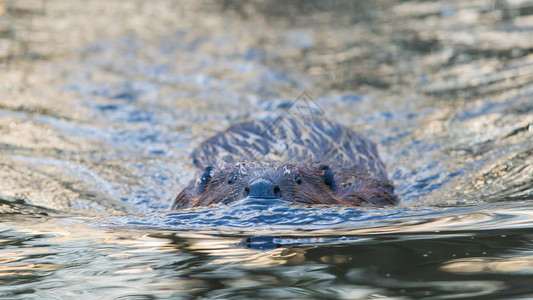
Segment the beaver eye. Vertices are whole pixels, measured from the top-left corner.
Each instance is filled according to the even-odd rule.
[[[214,174],[213,167],[211,166],[209,166],[204,169],[204,173],[202,174],[201,181],[207,183],[211,181]]]
[[[301,176],[300,175],[296,175],[294,178],[295,182],[300,185],[302,182]]]
[[[200,179],[200,181],[198,185],[198,189],[197,193],[200,194],[201,194],[206,190],[207,186],[211,181],[214,174],[214,168],[211,166],[209,166],[205,168],[203,173]]]
[[[330,166],[322,165],[320,169],[324,171],[322,176],[324,183],[330,190],[335,192],[337,187],[336,186],[334,175],[334,174],[330,168],[328,167]]]
[[[231,185],[232,184],[236,181],[237,177],[237,176],[236,172],[233,172],[233,174],[232,172],[228,178],[228,179],[227,183]]]

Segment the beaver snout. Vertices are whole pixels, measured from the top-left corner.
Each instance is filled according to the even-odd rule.
[[[281,194],[279,186],[268,180],[260,178],[254,181],[245,188],[245,196],[251,198],[266,198],[268,199],[281,198]]]

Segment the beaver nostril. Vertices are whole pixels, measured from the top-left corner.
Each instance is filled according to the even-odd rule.
[[[276,185],[274,188],[274,194],[276,198],[281,198],[281,192],[279,188],[280,187]]]

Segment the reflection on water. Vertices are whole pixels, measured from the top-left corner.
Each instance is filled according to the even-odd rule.
[[[0,0],[0,297],[5,298],[226,298],[366,298],[385,297],[490,298],[531,297],[531,248],[533,153],[533,1],[389,1],[385,2],[257,1],[111,1]],[[231,205],[168,212],[172,200],[195,173],[187,155],[203,139],[237,121],[270,115],[306,91],[327,115],[376,141],[402,201],[399,207],[386,209],[287,205]]]
[[[451,215],[445,222],[435,214],[417,226],[408,218],[381,227],[375,223],[372,231],[367,228],[281,232],[276,236],[258,236],[215,228],[203,233],[192,231],[175,232],[158,229],[144,229],[134,226],[106,230],[89,224],[93,221],[68,218],[52,219],[38,221],[8,220],[1,223],[2,258],[0,270],[1,294],[6,296],[38,294],[43,297],[52,297],[60,295],[80,295],[93,298],[105,296],[119,297],[129,295],[163,297],[234,297],[238,296],[288,298],[311,297],[344,298],[386,296],[420,297],[425,296],[447,296],[463,297],[489,295],[512,295],[514,290],[529,290],[530,283],[531,216],[526,218],[518,212],[500,211],[486,217],[482,223],[493,224],[486,229],[466,228]],[[501,219],[515,226],[497,227]],[[268,249],[255,247],[270,244]],[[475,217],[469,224],[477,222]]]

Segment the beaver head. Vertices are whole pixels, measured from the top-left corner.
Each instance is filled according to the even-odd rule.
[[[260,163],[249,162],[224,165],[210,166],[205,168],[202,175],[196,180],[191,182],[177,197],[172,208],[180,208],[211,205],[218,203],[229,203],[247,198],[279,199],[289,202],[296,202],[312,204],[332,204],[341,202],[334,196],[337,189],[333,172],[327,165],[319,164],[306,164],[296,163],[292,164]]]

